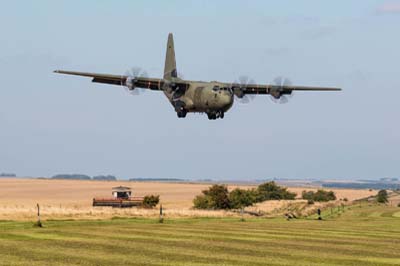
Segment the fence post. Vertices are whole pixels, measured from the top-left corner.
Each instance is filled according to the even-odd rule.
[[[35,224],[39,227],[42,227],[42,225],[40,217],[40,207],[38,203],[37,204],[37,217],[38,221],[37,219],[37,224]]]
[[[160,208],[159,219],[159,223],[163,223],[163,209],[162,204],[160,204]]]

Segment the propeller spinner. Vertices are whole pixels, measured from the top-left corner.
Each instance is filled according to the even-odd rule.
[[[270,90],[271,100],[276,103],[283,104],[288,103],[289,99],[292,95],[292,91],[285,90],[285,88],[290,87],[292,84],[290,80],[286,78],[282,77],[278,77],[274,79],[274,88]]]
[[[239,103],[246,104],[253,100],[255,96],[254,95],[244,94],[244,89],[245,89],[247,85],[256,83],[255,82],[255,81],[246,76],[240,76],[239,78],[239,82],[235,82],[234,84],[237,85],[233,87],[233,92],[237,99],[238,99]]]
[[[138,95],[142,94],[147,90],[140,88],[135,88],[135,79],[139,77],[148,77],[148,73],[140,68],[135,67],[131,69],[127,71],[126,70],[125,76],[127,76],[127,78],[123,85],[126,89],[128,93],[135,96]]]

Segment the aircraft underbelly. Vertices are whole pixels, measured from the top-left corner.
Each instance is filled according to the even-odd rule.
[[[201,86],[191,86],[181,97],[176,97],[177,95],[172,91],[164,90],[164,93],[175,109],[177,106],[184,106],[187,112],[205,112],[222,111],[226,112],[230,109],[233,103],[233,99],[224,95],[215,92],[210,89],[207,89]]]
[[[226,101],[228,100],[221,98],[221,95],[219,95],[215,93],[210,93],[205,91],[201,92],[200,90],[200,93],[195,93],[191,98],[190,96],[190,101],[192,104],[189,109],[189,111],[196,112],[200,112],[221,111],[227,111],[232,105],[232,103]]]

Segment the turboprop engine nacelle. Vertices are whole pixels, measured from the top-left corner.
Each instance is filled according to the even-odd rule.
[[[130,77],[127,77],[126,81],[125,82],[125,86],[130,90],[134,90],[135,88],[134,82],[134,78]]]
[[[280,99],[282,95],[291,95],[292,93],[292,91],[288,91],[276,89],[274,89],[270,91],[270,95],[276,99]]]

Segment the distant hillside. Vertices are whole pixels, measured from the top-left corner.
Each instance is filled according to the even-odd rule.
[[[390,182],[374,181],[370,181],[368,182],[327,182],[322,184],[323,187],[330,188],[339,188],[360,189],[371,189],[378,190],[382,189],[391,190],[395,190],[400,189],[400,183],[398,182]]]

